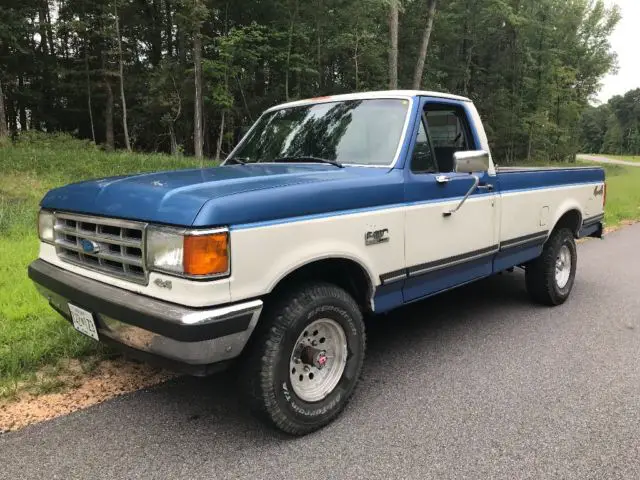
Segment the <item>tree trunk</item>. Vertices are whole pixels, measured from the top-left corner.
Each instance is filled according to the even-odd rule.
[[[125,145],[127,151],[131,152],[131,148],[128,130],[127,117],[127,111],[124,87],[123,59],[122,54],[122,45],[119,24],[119,20],[117,6],[117,2],[114,2],[114,6],[115,24],[117,40],[119,63],[120,90],[122,114],[123,132],[124,133]]]
[[[399,8],[398,4],[399,0],[391,0],[390,7],[389,21],[390,37],[390,45],[388,57],[389,67],[389,89],[398,89],[398,26]]]
[[[56,55],[55,45],[54,43],[50,12],[48,0],[44,0],[43,5],[45,16],[46,22],[45,27],[47,35],[47,39],[49,47],[50,56],[55,57]]]
[[[162,51],[163,47],[162,42],[162,33],[164,22],[162,4],[161,0],[152,0],[146,5],[150,16],[151,25],[150,28],[150,36],[151,50],[149,58],[151,63],[155,68],[159,65],[162,59]]]
[[[359,91],[359,63],[358,59],[359,55],[359,35],[356,31],[356,36],[354,50],[354,57],[355,79],[355,91]]]
[[[18,77],[18,84],[20,95],[18,98],[18,103],[20,123],[20,131],[27,131],[28,129],[27,121],[26,108],[24,97],[24,78],[21,73]]]
[[[174,53],[173,48],[173,28],[172,9],[172,5],[171,0],[166,0],[165,2],[166,22],[165,26],[166,40],[167,54],[169,58],[173,57]]]
[[[8,92],[7,96],[7,100],[5,114],[9,129],[9,134],[17,133],[18,129],[18,124],[17,120],[18,112],[17,108],[18,106],[18,101]],[[15,92],[15,89],[12,91]]]
[[[322,31],[320,19],[322,14],[323,9],[322,0],[318,0],[316,8],[316,50],[316,58],[318,74],[318,92],[322,91],[323,83],[323,76],[322,53],[321,47],[322,43],[321,38]]]
[[[428,0],[427,20],[424,31],[414,74],[413,83],[413,89],[416,90],[420,89],[421,85],[428,48],[430,38],[433,28],[434,19],[436,10],[436,0]]]
[[[294,12],[290,14],[290,26],[289,31],[287,53],[286,58],[285,81],[285,97],[288,102],[290,98],[289,91],[290,64],[291,55],[293,44],[293,40],[295,21],[297,16],[299,3],[298,0],[295,0],[295,7]]]
[[[171,151],[171,155],[176,156],[178,155],[178,149],[174,126],[175,125],[171,124],[169,125],[170,145]]]
[[[223,109],[221,116],[221,122],[219,135],[217,143],[216,154],[215,158],[219,161],[220,159],[224,134],[225,126],[225,113],[226,113]]]
[[[109,79],[105,77],[105,83],[104,83],[106,92],[105,121],[105,141],[107,150],[114,150],[114,129],[113,120],[114,100],[112,88]]]
[[[92,109],[92,104],[91,87],[89,67],[88,50],[88,46],[85,33],[84,49],[85,49],[84,61],[86,82],[87,94],[87,102],[92,138],[95,145],[96,142],[95,129],[94,125]]]
[[[4,95],[2,87],[2,83],[0,79],[0,145],[7,141],[9,134],[7,126],[7,122],[5,110],[5,106]]]
[[[202,40],[199,25],[194,35],[193,46],[193,51],[195,79],[194,120],[194,153],[197,158],[203,158],[203,106],[202,83]]]

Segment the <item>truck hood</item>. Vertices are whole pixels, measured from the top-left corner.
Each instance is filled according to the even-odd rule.
[[[41,203],[42,208],[181,226],[203,226],[226,225],[268,220],[280,217],[320,212],[310,212],[306,201],[298,200],[296,208],[286,204],[319,191],[317,185],[328,184],[319,190],[327,192],[333,188],[328,185],[350,184],[360,178],[378,177],[388,170],[382,169],[348,168],[339,169],[329,165],[289,164],[257,164],[252,165],[238,165],[113,177],[81,182],[54,189],[47,193]],[[334,209],[339,207],[330,201],[331,205],[319,210]],[[265,208],[264,202],[269,202],[269,208]]]

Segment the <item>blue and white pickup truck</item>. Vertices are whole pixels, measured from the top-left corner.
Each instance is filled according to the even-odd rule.
[[[318,98],[279,105],[265,112],[220,167],[115,177],[77,183],[52,190],[43,198],[39,215],[40,257],[29,266],[29,275],[52,306],[79,331],[143,359],[160,360],[174,368],[200,376],[234,362],[251,406],[279,429],[299,435],[318,429],[337,417],[354,391],[365,357],[365,315],[381,313],[517,266],[524,268],[527,288],[533,300],[549,306],[562,304],[570,294],[576,274],[576,237],[602,237],[605,190],[604,171],[599,168],[496,169],[478,112],[469,99],[441,93],[413,91],[387,91]]]

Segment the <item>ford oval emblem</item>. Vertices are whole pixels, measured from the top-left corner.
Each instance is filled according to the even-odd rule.
[[[93,254],[97,253],[101,249],[100,248],[99,244],[90,240],[86,239],[82,239],[80,242],[82,249],[84,253]]]

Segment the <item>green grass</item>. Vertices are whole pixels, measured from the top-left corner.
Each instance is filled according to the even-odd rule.
[[[605,214],[605,221],[608,226],[614,226],[628,220],[640,220],[640,167],[613,165],[602,165],[606,172],[607,192],[607,196]]]
[[[30,135],[22,138],[16,145],[0,147],[0,398],[14,395],[19,382],[25,382],[38,392],[53,391],[61,387],[57,380],[37,380],[35,373],[56,372],[55,366],[63,359],[74,358],[89,359],[88,371],[106,351],[98,344],[77,333],[49,307],[37,293],[26,274],[27,265],[37,257],[38,241],[35,230],[38,203],[46,191],[54,187],[85,179],[138,172],[175,169],[199,166],[193,159],[160,155],[127,154],[122,152],[106,153],[89,144],[75,140],[67,136],[47,135]],[[606,165],[608,181],[607,224],[614,225],[624,220],[640,219],[640,168]]]
[[[148,155],[104,152],[87,143],[75,140],[67,136],[49,135],[29,135],[20,139],[16,145],[0,147],[0,398],[13,395],[19,382],[31,379],[34,372],[46,365],[55,365],[60,359],[82,357],[102,352],[100,345],[78,334],[50,308],[37,293],[26,274],[27,265],[37,257],[38,243],[35,226],[39,200],[50,188],[81,180],[137,172],[186,168],[200,165],[192,159],[155,154]]]

